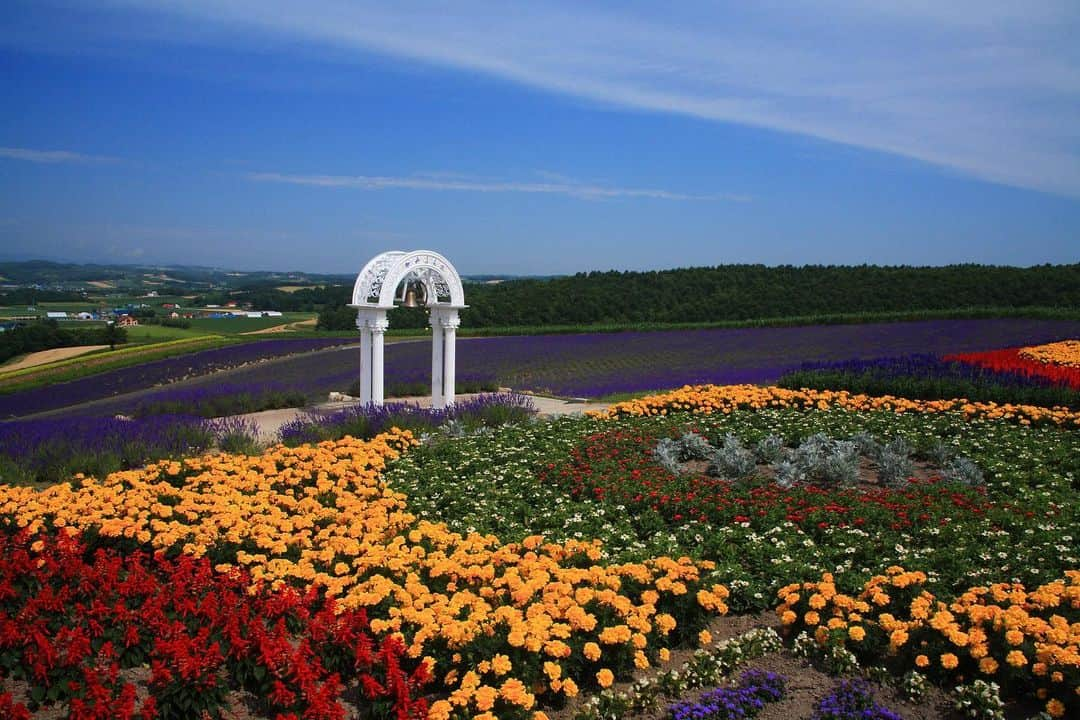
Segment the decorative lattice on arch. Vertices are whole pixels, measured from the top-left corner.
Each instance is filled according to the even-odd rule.
[[[443,304],[460,307],[464,305],[464,293],[460,276],[452,264],[440,254],[432,251],[421,250],[410,252],[392,251],[382,253],[368,262],[357,277],[353,290],[352,305],[376,307],[390,309],[393,305],[396,291],[403,281],[415,279],[424,284],[428,305]]]

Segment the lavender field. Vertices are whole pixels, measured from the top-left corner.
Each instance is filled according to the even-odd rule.
[[[272,359],[321,350],[353,342],[348,338],[316,338],[312,339],[272,339],[227,346],[148,362],[138,365],[102,373],[69,382],[54,384],[8,394],[0,394],[0,420],[50,411],[180,382],[202,376],[211,376],[223,370],[240,367]],[[212,385],[220,385],[220,380],[214,379]]]
[[[768,383],[808,362],[826,362],[928,353],[941,354],[1043,342],[1080,335],[1080,322],[1025,319],[973,319],[871,324],[500,337],[461,339],[457,346],[458,383],[492,381],[504,387],[571,397],[590,397],[667,388],[696,383]],[[70,414],[130,412],[160,395],[163,400],[180,392],[210,398],[216,393],[288,388],[305,394],[312,401],[323,399],[329,391],[346,391],[358,376],[359,350],[355,347],[341,347],[242,367],[223,375],[198,377],[179,385],[66,412]],[[386,385],[427,384],[430,378],[430,343],[423,340],[386,345]],[[62,393],[56,392],[56,402],[63,402]]]

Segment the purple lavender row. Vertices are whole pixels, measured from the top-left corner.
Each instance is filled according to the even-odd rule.
[[[784,676],[775,673],[758,670],[748,670],[741,675],[737,686],[733,688],[720,688],[704,693],[697,702],[682,702],[669,707],[671,720],[739,720],[755,716],[764,708],[766,703],[779,701],[784,695],[786,683]]]
[[[807,361],[824,362],[928,352],[943,354],[1046,341],[1080,335],[1080,322],[1013,319],[994,320],[947,320],[857,325],[727,329],[481,338],[458,341],[457,368],[480,377],[492,377],[502,386],[566,396],[596,397],[617,393],[667,389],[688,384],[770,383]],[[430,344],[410,343],[386,347],[386,383],[427,381],[430,376]]]
[[[1053,379],[1009,371],[1002,371],[957,361],[946,361],[937,355],[925,354],[914,354],[909,356],[850,360],[835,362],[805,362],[800,367],[798,371],[854,374],[880,379],[908,378],[961,380],[971,382],[985,382],[1026,387],[1052,387],[1058,384]]]
[[[0,418],[18,417],[63,408],[192,378],[269,359],[321,350],[356,341],[350,338],[316,338],[312,339],[276,339],[226,346],[148,362],[71,381],[0,396]],[[102,414],[115,414],[131,407],[103,409]]]
[[[842,390],[873,395],[895,395],[913,399],[928,400],[963,397],[973,401],[1053,406],[1080,407],[1080,391],[1048,378],[992,369],[957,361],[946,361],[935,355],[920,354],[894,358],[882,358],[825,363],[804,363],[801,368],[786,374],[776,382],[780,386],[793,389]]]
[[[100,476],[116,470],[138,467],[159,458],[186,456],[207,450],[224,437],[253,436],[254,427],[235,421],[214,421],[192,416],[160,415],[134,420],[111,418],[57,418],[0,422],[0,476],[3,482],[55,482],[64,480],[79,472]]]
[[[359,405],[332,412],[311,411],[282,427],[279,432],[281,441],[293,445],[339,438],[348,435],[361,438],[369,438],[392,427],[411,430],[415,432],[428,432],[449,422],[455,421],[467,426],[497,426],[507,423],[524,421],[536,413],[536,409],[530,397],[514,393],[490,393],[455,403],[444,409],[423,408],[411,403],[388,403],[384,405]]]

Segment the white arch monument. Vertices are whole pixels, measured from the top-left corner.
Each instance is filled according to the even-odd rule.
[[[422,250],[409,252],[395,251],[381,253],[367,263],[356,279],[350,306],[358,309],[357,326],[361,334],[361,401],[365,404],[384,404],[384,334],[388,326],[387,311],[392,308],[399,286],[413,282],[422,283],[432,331],[432,407],[442,408],[455,401],[456,349],[456,331],[460,324],[459,311],[466,307],[461,279],[453,265],[443,256],[433,251]]]

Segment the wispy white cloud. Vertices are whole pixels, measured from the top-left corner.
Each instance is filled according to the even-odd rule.
[[[61,150],[41,150],[24,148],[0,147],[0,158],[18,160],[46,164],[59,164],[66,163],[85,164],[108,163],[120,162],[118,158],[108,157]]]
[[[270,172],[247,173],[247,178],[254,181],[334,188],[349,188],[363,190],[379,190],[398,189],[428,191],[447,191],[493,193],[519,193],[561,195],[590,200],[621,198],[648,198],[664,200],[700,200],[717,199],[741,202],[749,200],[746,196],[730,194],[718,195],[692,195],[660,189],[618,187],[574,182],[564,178],[559,182],[528,182],[475,179],[454,173],[429,173],[419,176],[385,176],[301,175]]]
[[[158,22],[163,16],[190,21],[176,24],[186,41],[243,43],[278,39],[350,53],[375,53],[494,76],[530,86],[615,107],[683,115],[797,134],[912,158],[987,181],[1080,197],[1080,44],[1080,8],[1074,0],[912,0],[866,3],[859,0],[802,0],[715,4],[702,2],[599,5],[571,2],[525,3],[464,0],[438,5],[407,0],[388,3],[371,0],[192,0],[167,5],[156,0],[113,0],[112,6]]]
[[[236,45],[249,41],[261,47],[267,38],[333,50],[336,58],[372,52],[501,77],[519,83],[616,107],[676,114],[773,129],[914,158],[983,180],[1080,197],[1080,52],[1074,38],[1080,33],[1080,10],[1074,0],[983,0],[858,2],[854,0],[800,0],[722,5],[690,2],[673,5],[617,5],[617,11],[574,3],[490,4],[469,0],[438,6],[404,0],[394,3],[329,0],[196,0],[167,4],[154,0],[112,0],[104,28],[124,27],[124,37]]]

